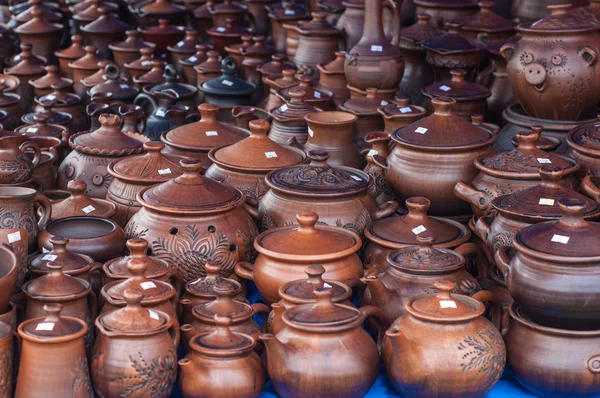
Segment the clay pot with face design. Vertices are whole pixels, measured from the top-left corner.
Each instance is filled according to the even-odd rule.
[[[598,60],[600,46],[599,25],[590,13],[580,8],[572,8],[570,4],[548,6],[551,15],[532,24],[520,24],[517,29],[522,37],[517,43],[504,45],[499,52],[508,60],[507,70],[509,80],[513,91],[526,113],[530,116],[543,119],[567,121],[579,120],[590,117],[592,112],[600,101],[600,80],[596,78],[600,71]]]

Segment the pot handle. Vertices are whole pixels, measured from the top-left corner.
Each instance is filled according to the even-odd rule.
[[[386,0],[382,6],[386,8],[391,8],[394,15],[394,28],[393,37],[391,43],[392,45],[397,47],[399,43],[401,26],[400,9],[402,4],[402,0]]]
[[[479,217],[475,222],[473,217],[469,223],[469,225],[471,229],[479,238],[485,242],[487,242],[488,236],[490,231],[490,227],[484,219],[484,217]]]
[[[34,154],[34,156],[32,160],[32,162],[34,169],[38,165],[41,159],[41,150],[38,144],[32,141],[25,141],[20,147],[21,152],[25,153],[26,150],[29,149],[33,150]]]
[[[391,200],[379,206],[377,210],[375,211],[374,215],[376,220],[382,219],[389,216],[393,214],[398,210],[399,206],[399,202],[395,201],[396,200]]]
[[[600,374],[600,354],[594,356],[589,359],[587,364],[589,371],[593,373],[594,374]]]
[[[496,295],[491,292],[486,290],[482,290],[474,294],[472,297],[485,304],[489,302],[491,311],[491,321],[502,335],[502,327],[503,309],[502,302],[498,299]]]
[[[581,190],[584,194],[597,202],[600,202],[600,188],[594,185],[592,181],[590,176],[586,176],[581,182],[580,187]]]
[[[148,101],[151,104],[152,108],[151,114],[153,114],[156,109],[158,105],[157,99],[152,96],[145,93],[139,93],[134,100],[134,105],[138,105],[142,107],[143,110],[145,108],[141,105],[144,101]]]
[[[494,256],[494,260],[496,265],[500,270],[504,276],[504,280],[507,281],[509,276],[510,268],[510,259],[508,255],[508,251],[509,247],[505,246],[501,246],[496,252]]]
[[[261,331],[263,333],[267,333],[267,331],[268,317],[271,311],[271,309],[266,305],[262,303],[255,303],[251,305],[255,313],[256,314],[263,314],[263,325]]]
[[[372,159],[375,164],[385,170],[389,169],[388,168],[388,163],[386,158],[380,155],[376,155],[372,156]]]
[[[378,337],[377,338],[377,344],[380,355],[381,353],[381,347],[385,333],[388,327],[386,323],[384,315],[381,309],[377,307],[369,305],[368,305],[358,308],[365,318],[365,320],[372,317],[376,324]]]
[[[258,200],[255,199],[250,197],[246,197],[245,202],[241,205],[244,209],[253,219],[258,220],[259,218],[258,204]]]
[[[38,203],[40,205],[42,212],[42,216],[38,222],[38,226],[41,231],[50,220],[51,216],[51,204],[49,200],[45,195],[39,193],[34,196],[34,203]]]
[[[477,190],[466,184],[460,181],[454,186],[454,194],[461,199],[475,206],[486,213],[490,210],[490,202],[489,197],[484,191]]]
[[[181,275],[177,270],[172,267],[171,267],[167,276],[171,282],[178,294],[180,297],[182,293],[184,288],[184,283],[183,279]]]
[[[253,272],[254,264],[251,263],[246,261],[241,261],[237,263],[236,263],[234,267],[234,271],[237,276],[244,279],[253,281]]]
[[[178,324],[177,322],[173,322],[173,323],[169,329],[168,329],[176,351],[179,346],[180,340],[180,334],[177,332]]]

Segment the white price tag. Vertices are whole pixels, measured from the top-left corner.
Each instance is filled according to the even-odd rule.
[[[151,289],[152,288],[156,288],[156,285],[151,281],[147,281],[149,282],[144,282],[139,285],[145,290]]]
[[[544,205],[553,206],[555,202],[555,200],[554,199],[544,198],[540,198],[538,204],[540,205]]]
[[[287,104],[282,105],[279,109],[282,113],[283,112],[287,111],[288,107]]]
[[[51,94],[49,95],[48,96],[47,94],[46,99],[50,100],[54,100],[56,97],[55,95]]]
[[[156,311],[149,310],[150,317],[156,320],[160,320],[158,313],[154,312]]]
[[[314,132],[309,126],[308,128],[308,135],[309,133],[310,137],[313,137],[314,136]]]
[[[163,109],[159,109],[158,111],[157,109],[156,115],[160,117],[164,117],[166,114],[165,110]]]
[[[380,103],[380,106],[384,106],[388,105],[388,102],[384,100],[383,99]]]
[[[428,130],[428,129],[423,127],[419,127],[414,131],[417,133],[421,134],[425,134]]]
[[[218,132],[216,131],[207,131],[205,132],[206,136],[218,136]]]
[[[295,15],[295,10],[285,10],[284,15]]]
[[[34,133],[38,131],[38,129],[34,127],[30,127],[26,129],[26,132],[29,133]]]
[[[234,85],[232,84],[234,83],[228,80],[223,80],[222,83],[223,84],[230,87],[230,86]]]
[[[546,158],[537,158],[538,163],[543,164],[550,164],[552,163],[550,159]]]
[[[128,88],[129,86],[126,84],[120,84],[120,87],[124,89]]]
[[[224,27],[217,27],[216,31],[217,30],[219,32],[225,32],[226,30],[226,28]]]
[[[82,209],[82,211],[87,214],[88,214],[96,210],[94,206],[90,205],[87,206]]]
[[[331,285],[326,282],[324,282],[323,287],[327,288],[331,288],[333,286]]]
[[[9,243],[13,243],[21,240],[21,236],[20,231],[16,231],[18,232],[11,233],[7,235],[8,241]]]
[[[168,169],[164,169],[158,170],[159,175],[163,175],[170,174],[172,173],[170,169],[171,168],[166,168]]]
[[[404,113],[408,113],[412,111],[413,110],[409,107],[402,107],[404,108],[400,108],[399,111],[404,114]]]
[[[426,228],[422,225],[420,225],[412,229],[412,232],[416,235],[420,234],[422,232],[426,231]]]
[[[439,303],[441,308],[457,308],[455,301],[449,300],[441,300]]]
[[[47,253],[50,251],[48,249],[44,248],[42,248],[42,253]]]
[[[267,158],[277,158],[277,153],[273,151],[271,152],[265,152],[266,159]]]
[[[43,323],[39,323],[36,328],[36,331],[51,331],[54,329],[55,323],[53,322],[41,322]]]
[[[141,64],[142,66],[146,66],[151,65],[151,61],[147,60],[146,61],[142,61]]]
[[[317,91],[314,91],[314,97],[320,99],[321,97],[321,93]]]
[[[58,257],[57,255],[47,254],[46,255],[42,257],[42,260],[54,261]]]
[[[445,85],[443,85],[439,87],[439,89],[445,92],[450,91],[451,89],[451,88]]]
[[[363,180],[359,177],[354,175],[351,175],[351,179],[352,178],[357,181],[361,181]]]
[[[570,238],[571,237],[555,234],[554,234],[551,240],[552,242],[556,242],[564,244],[567,244]]]
[[[378,155],[378,151],[374,149],[371,149],[367,154],[367,156],[372,156],[370,157],[377,155]]]
[[[383,50],[382,46],[378,45],[371,45],[371,51],[374,52],[382,52]]]

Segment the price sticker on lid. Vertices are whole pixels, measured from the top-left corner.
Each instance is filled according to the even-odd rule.
[[[50,251],[48,249],[44,248],[42,248],[42,253],[47,253]]]
[[[44,98],[49,100],[53,100],[57,97],[55,95],[51,94],[49,95],[48,95]]]
[[[570,239],[570,237],[556,234],[555,233],[551,239],[552,242],[555,242],[563,244],[567,244]]]
[[[374,52],[382,52],[383,50],[382,46],[378,45],[371,45],[371,51]]]
[[[146,66],[151,65],[151,61],[145,60],[147,61],[142,61],[141,64],[142,66]]]
[[[320,99],[321,97],[321,93],[317,91],[314,91],[314,97]]]
[[[287,104],[282,105],[279,109],[282,112],[284,112],[288,110],[288,108]]]
[[[420,225],[412,229],[412,232],[416,235],[417,235],[427,230],[426,229],[423,225],[422,225]]]
[[[538,163],[543,164],[550,164],[552,163],[550,159],[546,158],[537,158]]]
[[[151,281],[146,281],[148,282],[143,282],[139,285],[143,288],[141,289],[147,290],[152,288],[156,288],[156,285]]]
[[[372,156],[378,155],[378,151],[374,149],[371,149],[367,154],[367,156],[373,157]]]
[[[224,27],[217,27],[216,31],[217,30],[219,32],[225,32],[226,30],[226,28]]]
[[[9,243],[12,243],[17,242],[21,240],[21,235],[20,231],[16,231],[16,232],[8,234],[7,237]]]
[[[284,15],[295,15],[295,10],[285,10]]]
[[[452,308],[456,309],[457,307],[456,302],[452,300],[440,300],[439,305],[440,303],[440,307],[444,309],[447,308]]]
[[[357,181],[361,181],[363,180],[359,177],[355,175],[351,175],[351,179],[352,178]]]
[[[156,320],[160,320],[158,313],[152,310],[149,310],[150,317]]]
[[[540,198],[538,204],[541,205],[553,206],[555,202],[555,200],[554,199],[544,198]]]
[[[88,214],[96,210],[94,206],[90,205],[87,206],[82,209],[82,211],[87,214]]]
[[[408,113],[412,111],[413,110],[409,107],[402,107],[404,108],[400,108],[399,111],[404,114],[404,113]]]
[[[192,62],[196,62],[198,59],[196,56],[192,56],[187,59]]]
[[[324,282],[323,287],[328,288],[332,288],[332,285],[331,285],[326,282]]]
[[[37,325],[35,330],[38,331],[51,331],[54,329],[55,323],[53,322],[42,322]]]
[[[223,80],[222,83],[223,84],[230,87],[233,85],[233,82],[232,82],[228,80]]]
[[[47,254],[42,257],[42,260],[52,261],[56,260],[58,256],[56,255],[51,254]]]
[[[158,170],[159,175],[165,175],[170,174],[172,173],[170,169],[171,168],[166,168],[168,169],[162,169]]]
[[[157,110],[156,115],[160,117],[164,117],[166,114],[165,110],[161,108]]]
[[[218,132],[216,131],[207,131],[205,132],[206,136],[218,136]]]
[[[125,89],[129,88],[130,87],[126,84],[120,84],[120,88]]]
[[[428,129],[423,127],[419,127],[414,131],[417,133],[421,134],[425,134],[428,130]]]
[[[388,105],[388,102],[384,100],[383,99],[380,103],[380,106],[384,106]]]
[[[443,85],[439,87],[439,89],[445,92],[447,92],[451,90],[451,88],[445,85]]]
[[[30,127],[26,129],[26,132],[29,133],[34,133],[38,131],[38,129],[34,127]]]
[[[277,158],[277,153],[273,151],[271,152],[265,152],[266,159],[267,158]]]

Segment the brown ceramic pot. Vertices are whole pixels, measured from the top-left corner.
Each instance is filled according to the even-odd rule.
[[[68,85],[73,85],[73,80],[65,78],[60,76],[58,67],[54,65],[50,65],[45,67],[46,75],[38,79],[30,81],[29,84],[33,86],[34,92],[34,96],[37,97],[44,95],[49,94],[53,91],[51,85],[55,83],[64,83]]]
[[[292,61],[299,67],[305,65],[310,66],[316,69],[316,65],[330,62],[335,58],[334,54],[340,47],[340,42],[342,39],[342,31],[330,25],[325,19],[327,14],[323,12],[312,12],[313,20],[298,24],[293,28],[298,34],[298,44]]]
[[[196,51],[196,46],[198,43],[198,32],[195,30],[185,30],[185,37],[180,41],[173,45],[167,47],[170,53],[171,64],[175,65],[177,69],[178,74],[183,75],[183,66],[180,61],[188,57],[193,55]]]
[[[241,42],[241,37],[244,35],[249,35],[252,33],[250,29],[245,27],[241,24],[236,24],[234,19],[229,18],[222,26],[214,26],[207,30],[206,31],[207,35],[212,39],[214,49],[221,54],[226,54],[225,48],[229,47]]]
[[[63,33],[63,25],[56,24],[49,22],[43,18],[43,13],[41,9],[36,7],[31,11],[31,20],[15,28],[14,31],[17,35],[21,43],[29,43],[33,45],[33,54],[43,57],[49,60],[54,56],[54,53],[59,47]]]
[[[71,36],[71,46],[69,47],[55,52],[54,55],[57,58],[61,76],[72,79],[73,77],[73,72],[68,65],[69,63],[77,60],[86,55],[86,51],[84,50],[82,45],[83,41],[83,37],[79,34]]]
[[[98,70],[98,63],[101,59],[97,55],[97,49],[93,46],[85,46],[85,55],[75,60],[68,62],[68,67],[72,72],[72,77],[74,84],[74,92],[81,97],[85,96],[86,92],[86,89],[81,80],[97,72]]]
[[[157,25],[155,24],[138,27],[138,30],[141,34],[144,41],[150,42],[155,44],[154,53],[157,58],[161,60],[170,61],[168,46],[174,46],[185,37],[185,31],[184,27],[169,24],[169,20],[167,19],[160,18]]]
[[[282,89],[294,87],[299,85],[299,80],[295,77],[296,73],[296,69],[284,69],[281,76],[277,78],[275,77],[267,77],[265,80],[265,85],[269,92],[266,98],[260,104],[261,107],[268,110],[277,108],[287,102],[276,94],[277,92]]]
[[[18,299],[15,297],[18,295],[22,295],[21,289],[26,277],[27,271],[27,260],[28,256],[27,237],[27,233],[24,229],[12,228],[2,228],[0,231],[0,244],[9,246],[16,258],[17,267],[16,280],[12,290],[10,288],[8,294],[12,295],[10,299],[19,305],[20,313],[24,308],[24,297],[22,303],[17,303]],[[0,319],[0,321],[7,321],[7,319]]]
[[[378,113],[384,118],[384,130],[390,134],[391,134],[396,130],[400,128],[405,127],[425,117],[427,113],[425,109],[422,107],[414,105],[409,105],[408,99],[404,98],[398,98],[393,102],[377,108]]]
[[[433,24],[439,29],[443,29],[446,27],[446,23],[453,21],[459,21],[465,18],[476,14],[478,10],[477,3],[471,0],[451,0],[447,1],[439,0],[414,0],[417,14],[426,14],[431,16]]]
[[[197,85],[197,73],[194,68],[196,66],[201,64],[206,61],[208,57],[207,53],[210,47],[205,44],[197,44],[195,47],[195,52],[191,55],[182,59],[180,62],[182,66],[183,70],[182,72],[183,80],[186,84]]]
[[[284,23],[292,24],[311,19],[310,18],[310,14],[301,2],[292,1],[287,1],[281,2],[282,6],[277,8],[273,7],[270,8],[268,16],[270,20],[273,43],[277,51],[281,53],[286,53],[287,48],[286,44],[287,32],[283,25]],[[288,59],[292,59],[294,57],[291,57],[287,54]]]
[[[502,41],[514,35],[516,23],[493,12],[494,1],[478,1],[479,12],[462,20],[462,34],[473,40],[477,39],[487,44]]]
[[[305,92],[304,98],[304,102],[315,107],[316,108],[326,110],[332,109],[332,94],[326,91],[319,90],[314,87],[315,81],[314,77],[298,72],[297,79],[299,83],[296,88],[302,90]],[[290,97],[289,91],[297,89],[295,88],[283,88],[277,91],[276,95],[285,101],[289,103]]]
[[[355,114],[348,112],[332,111],[311,113],[303,116],[308,126],[308,138],[304,146],[305,152],[318,151],[325,151],[329,153],[328,163],[333,166],[341,166],[357,168],[363,168],[365,163],[364,158],[358,151],[355,142],[355,130],[358,118]]]
[[[367,88],[365,97],[359,96],[348,99],[339,105],[340,110],[354,114],[358,118],[354,127],[354,141],[355,145],[360,152],[370,148],[364,140],[364,138],[367,134],[373,131],[380,131],[384,129],[384,124],[383,119],[378,112],[378,108],[389,104],[388,100],[382,99],[378,95],[380,90],[373,88]],[[352,93],[353,86],[348,86]]]
[[[272,128],[268,137],[279,144],[292,145],[294,140],[301,145],[306,143],[308,138],[308,127],[305,118],[306,115],[314,112],[319,112],[322,110],[304,101],[307,92],[296,87],[291,87],[288,91],[289,98],[279,97],[286,102],[278,107],[269,110],[269,115],[273,120]]]
[[[492,62],[486,69],[480,72],[477,81],[489,88],[491,95],[487,100],[487,112],[486,116],[495,123],[503,123],[502,113],[507,107],[516,102],[515,96],[513,92],[508,79],[507,66],[507,60],[501,55],[500,50],[505,43],[515,43],[519,40],[519,36],[515,35],[505,40],[489,44],[486,50],[486,52]]]
[[[600,136],[600,132],[596,126],[599,120],[595,120],[590,123],[586,123],[574,128],[567,134],[566,141],[568,145],[567,154],[577,161],[580,166],[580,170],[578,174],[578,178],[582,178],[587,175],[592,176],[600,176],[600,145],[598,145],[598,139]]]
[[[112,52],[109,46],[113,43],[118,42],[122,39],[129,25],[119,19],[116,15],[111,13],[109,9],[103,7],[99,9],[100,15],[97,19],[81,27],[81,30],[88,44],[95,46],[97,48],[99,56],[107,59],[111,58]]]
[[[41,154],[39,146],[34,141],[28,141],[28,136],[9,134],[0,136],[0,184],[11,184],[23,182],[32,178],[34,168],[37,167],[41,159]],[[28,150],[34,151],[34,156],[32,161],[24,154]]]
[[[337,107],[342,102],[350,98],[350,92],[347,87],[348,83],[344,72],[345,56],[345,52],[336,51],[336,59],[328,63],[322,64],[317,64],[317,68],[320,76],[319,81],[316,88],[320,90],[324,90],[332,93],[334,101]]]
[[[67,186],[67,190],[70,194],[66,199],[52,202],[52,213],[51,220],[76,216],[81,216],[88,215],[106,218],[111,218],[116,212],[116,205],[113,203],[104,199],[93,199],[86,196],[87,184],[81,180],[76,179],[68,182]]]
[[[376,131],[368,133],[365,137],[365,142],[372,147],[371,148],[366,155],[367,164],[363,171],[369,175],[373,182],[369,190],[370,194],[379,205],[395,199],[393,191],[387,181],[385,174],[385,169],[375,163],[372,156],[378,155],[386,158],[389,154],[390,134],[384,131]]]
[[[2,267],[0,271],[0,284],[1,288],[0,292],[0,314],[4,314],[8,309],[10,298],[14,291],[16,290],[17,276],[19,272],[19,265],[17,256],[12,248],[3,242],[0,246],[0,255]]]
[[[18,344],[14,344],[15,336],[15,326],[0,320],[0,391],[0,395],[7,398],[12,397],[14,386],[16,379],[14,376],[16,372],[13,368],[16,366],[15,362],[18,357],[15,355]]]
[[[141,49],[147,47],[152,49],[156,46],[154,44],[143,41],[139,32],[135,30],[127,30],[125,33],[127,37],[126,40],[119,42],[113,42],[108,45],[108,47],[112,53],[115,64],[119,67],[122,77],[130,78],[126,65],[139,59],[141,55]]]
[[[124,64],[126,70],[129,77],[130,81],[134,81],[134,79],[138,77],[143,75],[151,70],[152,68],[153,48],[145,47],[139,49],[140,57],[134,60]]]
[[[46,59],[35,56],[32,52],[33,45],[30,43],[21,43],[20,45],[21,53],[15,57],[15,61],[12,66],[7,65],[4,71],[5,74],[8,74],[17,78],[22,82],[18,87],[16,92],[21,98],[23,102],[23,110],[29,110],[34,100],[33,93],[33,87],[29,83],[30,80],[34,80],[40,78],[45,75],[45,71],[44,67],[48,64]]]

